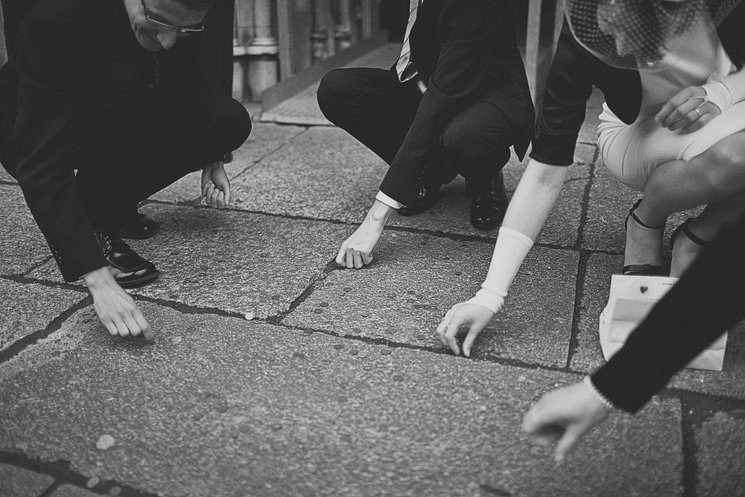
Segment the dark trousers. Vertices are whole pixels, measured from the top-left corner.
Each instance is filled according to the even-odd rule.
[[[238,102],[224,95],[178,94],[156,91],[146,99],[119,107],[92,123],[86,141],[90,146],[79,151],[86,156],[76,176],[76,182],[92,225],[97,229],[108,230],[116,229],[126,218],[134,213],[137,203],[189,173],[221,159],[243,143],[251,132],[251,120],[245,108]]]
[[[331,71],[324,76],[318,90],[318,103],[325,116],[332,122],[345,130],[390,164],[401,146],[417,112],[422,95],[413,81],[402,84],[398,81],[395,71],[369,68],[346,68]],[[442,182],[448,182],[459,173],[465,177],[470,193],[477,193],[506,163],[510,156],[509,148],[515,134],[512,125],[506,115],[493,103],[485,101],[476,101],[462,110],[447,124],[440,137],[437,149],[430,152],[433,167],[426,172]]]

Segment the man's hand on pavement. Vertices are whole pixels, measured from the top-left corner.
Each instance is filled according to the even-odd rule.
[[[381,236],[388,218],[394,209],[377,200],[375,200],[364,221],[347,240],[344,241],[335,259],[336,263],[342,267],[359,269],[369,264],[373,259],[373,251]]]
[[[83,278],[92,296],[95,310],[100,320],[112,336],[138,336],[143,335],[147,340],[152,340],[153,336],[150,326],[130,295],[118,285],[109,268],[104,267],[86,274]]]
[[[230,205],[231,198],[230,183],[222,161],[218,161],[208,165],[203,168],[201,178],[201,192],[206,204],[211,207],[222,208]]]
[[[436,330],[443,345],[450,348],[455,355],[459,355],[460,351],[457,342],[457,336],[461,330],[468,331],[463,343],[463,353],[466,357],[470,357],[471,348],[476,338],[494,316],[493,312],[479,305],[471,304],[465,302],[456,304],[446,313]]]

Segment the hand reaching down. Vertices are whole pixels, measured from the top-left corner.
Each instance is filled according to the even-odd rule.
[[[230,183],[222,161],[218,161],[208,165],[202,170],[201,181],[201,192],[205,202],[208,206],[218,208],[223,208],[230,205],[231,198]]]
[[[576,446],[582,437],[591,429],[602,422],[607,418],[609,410],[592,391],[589,386],[583,383],[576,384],[554,390],[548,393],[535,403],[523,418],[522,427],[534,442],[544,445],[549,445],[556,442],[554,457],[557,462],[561,462]]]

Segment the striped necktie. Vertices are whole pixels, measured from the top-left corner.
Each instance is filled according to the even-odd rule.
[[[404,40],[399,58],[396,64],[396,70],[400,81],[405,82],[410,80],[417,75],[417,71],[411,58],[411,50],[409,40],[412,28],[416,20],[418,9],[420,5],[420,0],[410,0],[410,11],[406,30]]]

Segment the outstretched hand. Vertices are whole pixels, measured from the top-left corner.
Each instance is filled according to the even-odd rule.
[[[95,310],[101,322],[107,329],[112,336],[138,336],[142,335],[149,340],[153,340],[153,334],[148,323],[132,298],[125,290],[120,287],[107,267],[104,267],[86,274],[84,280],[92,296]]]
[[[231,198],[230,183],[222,161],[218,161],[210,164],[203,168],[201,178],[201,193],[207,205],[211,207],[222,208],[230,205]]]
[[[586,384],[578,383],[573,385],[557,389],[546,394],[530,408],[523,418],[522,427],[534,442],[544,445],[550,445],[556,441],[554,457],[557,462],[563,461],[588,431],[605,420],[608,415],[608,409],[604,406]]]
[[[476,338],[489,322],[494,317],[495,313],[479,305],[471,304],[465,302],[454,305],[445,315],[436,330],[443,344],[451,349],[455,355],[459,355],[460,351],[457,341],[457,336],[461,330],[468,331],[463,342],[463,353],[466,357],[470,357],[471,348]]]

